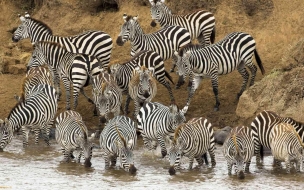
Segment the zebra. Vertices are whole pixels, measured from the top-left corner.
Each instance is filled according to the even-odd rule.
[[[151,150],[155,150],[158,144],[160,144],[162,157],[165,157],[167,154],[167,152],[165,144],[165,140],[167,136],[172,136],[177,126],[186,121],[184,114],[178,107],[176,104],[171,104],[169,107],[157,102],[148,102],[141,107],[137,116],[137,127],[143,138],[144,143],[145,147]]]
[[[246,67],[250,69],[252,77],[249,84],[251,87],[254,83],[257,69],[253,62],[253,54],[255,56],[257,63],[263,75],[265,72],[262,63],[255,46],[257,44],[251,35],[241,32],[234,32],[229,34],[222,40],[209,46],[203,48],[199,45],[195,45],[191,44],[182,48],[178,52],[179,56],[177,64],[178,68],[178,74],[184,78],[185,78],[187,74],[193,75],[191,88],[187,100],[186,104],[183,110],[186,113],[190,104],[190,102],[203,77],[210,77],[216,102],[213,110],[218,111],[220,103],[218,96],[218,75],[222,75],[230,73],[236,69],[243,76],[243,84],[240,91],[237,95],[237,99],[241,96],[244,90],[246,89],[249,77]]]
[[[233,164],[235,167],[235,171],[240,179],[244,179],[245,178],[244,171],[244,163],[246,163],[245,170],[245,172],[249,172],[249,168],[250,166],[251,160],[254,154],[254,147],[252,130],[248,127],[244,126],[240,126],[233,128],[228,136],[224,142],[223,147],[223,153],[225,158],[227,162],[228,171],[228,175],[231,175],[232,168]]]
[[[149,102],[154,98],[157,92],[157,89],[156,82],[152,75],[152,72],[144,66],[140,67],[138,67],[134,70],[132,78],[129,84],[129,92],[130,96],[134,101],[134,117],[136,118],[140,108],[144,103]]]
[[[178,51],[182,47],[190,43],[191,43],[191,38],[190,34],[188,30],[182,27],[178,26],[169,26],[162,29],[156,32],[148,34],[144,34],[144,32],[137,20],[139,16],[133,16],[125,14],[123,16],[124,24],[122,25],[120,33],[117,38],[116,42],[118,46],[123,46],[126,41],[130,40],[131,44],[131,56],[133,56],[137,53],[142,50],[152,50],[159,54],[164,61],[173,57],[174,67],[176,59],[173,51]]]
[[[35,67],[40,65],[46,63],[50,66],[57,75],[61,77],[66,91],[66,109],[69,110],[70,108],[70,84],[74,85],[73,86],[73,90],[74,104],[73,109],[77,109],[76,108],[78,104],[78,99],[79,91],[83,94],[90,103],[95,104],[84,92],[83,87],[88,86],[90,81],[90,77],[99,74],[102,69],[108,69],[104,64],[100,69],[98,60],[92,56],[83,54],[75,54],[67,51],[66,48],[57,43],[49,42],[36,42],[34,46],[34,50],[31,58],[28,64],[28,68]],[[59,82],[57,79],[56,86],[59,87]],[[96,115],[96,107],[94,112]],[[56,90],[60,91],[59,89]]]
[[[174,136],[169,149],[169,157],[170,163],[169,174],[175,176],[176,170],[180,169],[180,161],[182,156],[187,156],[189,159],[189,169],[192,169],[194,158],[197,162],[200,167],[203,163],[202,156],[208,152],[209,152],[211,159],[212,166],[213,168],[216,164],[214,151],[215,149],[215,145],[214,132],[211,123],[207,119],[202,117],[193,118],[186,123],[182,123],[175,129]]]
[[[153,75],[158,82],[165,86],[165,87],[168,91],[170,96],[171,103],[174,103],[175,101],[171,87],[169,83],[165,78],[166,76],[170,82],[174,84],[170,75],[165,69],[163,60],[162,59],[157,53],[151,50],[143,50],[138,53],[130,60],[121,64],[117,63],[115,64],[111,64],[109,68],[111,74],[113,74],[114,78],[116,81],[119,87],[122,91],[122,93],[127,95],[126,102],[124,108],[124,113],[128,113],[128,108],[131,98],[128,92],[128,88],[134,68],[144,66],[147,68],[153,71]]]
[[[41,21],[37,20],[38,19],[31,18],[29,14],[27,14],[24,16],[19,15],[21,23],[13,34],[12,39],[15,43],[23,39],[30,38],[32,44],[41,41],[47,41],[61,44],[62,46],[66,47],[67,51],[74,53],[84,54],[93,56],[97,58],[102,65],[108,65],[110,61],[111,54],[113,46],[113,41],[109,34],[102,31],[87,31],[81,34],[74,36],[65,37],[57,36],[53,35],[51,28]]]
[[[100,117],[100,123],[106,123],[108,120],[108,113],[110,112],[114,113],[114,116],[118,116],[120,113],[121,104],[122,98],[122,93],[120,89],[112,76],[105,71],[102,71],[101,73],[93,77],[92,78],[92,85],[93,89],[92,90],[93,98],[94,102],[97,107],[99,111]]]
[[[293,119],[294,118],[288,117],[282,117],[280,116],[276,113],[272,111],[268,110],[264,110],[257,114],[256,116],[251,123],[251,128],[253,132],[253,136],[255,148],[256,162],[259,164],[261,161],[261,157],[263,160],[263,147],[270,148],[270,143],[271,137],[270,139],[270,134],[274,126],[280,123],[287,123],[293,126],[299,135],[302,140],[303,143],[304,141],[304,124]]]
[[[49,67],[45,64],[44,65],[37,67],[30,68],[27,72],[26,75],[23,80],[22,87],[22,91],[21,96],[17,96],[17,95],[14,96],[17,101],[21,101],[29,95],[29,91],[31,90],[33,86],[41,84],[47,84],[54,87],[54,82],[53,75],[50,71]]]
[[[35,133],[35,144],[38,144],[38,137],[41,130],[45,142],[49,147],[49,139],[50,129],[53,125],[54,117],[56,113],[58,105],[57,104],[57,95],[55,90],[52,86],[45,84],[38,84],[40,85],[33,86],[30,92],[26,99],[23,99],[16,104],[12,109],[5,121],[4,125],[1,130],[0,149],[4,149],[11,141],[13,136],[13,132],[18,130],[21,128],[23,135],[23,145],[25,148],[28,144],[28,138],[29,128],[26,126],[31,126]]]
[[[133,158],[133,151],[136,145],[137,137],[136,131],[135,122],[126,116],[120,115],[113,118],[108,122],[103,130],[100,135],[100,145],[105,161],[105,168],[109,170],[110,164],[115,167],[117,158],[118,156],[120,160],[120,166],[126,171],[132,174],[135,174],[137,169],[134,165]]]
[[[215,39],[215,18],[212,13],[205,10],[201,10],[185,15],[180,15],[172,14],[170,9],[165,5],[165,0],[149,0],[151,5],[151,9],[150,10],[152,19],[151,26],[154,27],[156,26],[156,22],[160,24],[162,28],[171,25],[175,25],[180,26],[185,28],[189,31],[192,40],[197,39],[199,43],[203,45],[203,46],[207,46],[214,43]]]
[[[55,138],[57,142],[61,147],[62,152],[64,156],[64,160],[62,161],[69,162],[73,156],[73,151],[80,149],[80,152],[76,160],[79,164],[82,155],[85,159],[84,163],[85,167],[91,167],[92,149],[98,147],[94,143],[90,142],[93,140],[88,136],[88,130],[81,116],[78,112],[70,110],[65,110],[67,111],[62,112],[56,117],[55,124],[56,129],[55,132]]]
[[[276,161],[278,166],[281,166],[281,161],[285,161],[286,167],[286,172],[290,174],[290,162],[292,161],[296,163],[296,168],[297,172],[300,172],[300,166],[303,159],[304,153],[304,145],[299,135],[295,129],[292,125],[287,123],[282,122],[275,125],[274,125],[270,133],[270,145],[272,153],[273,156]],[[302,169],[304,169],[304,167],[302,164]]]

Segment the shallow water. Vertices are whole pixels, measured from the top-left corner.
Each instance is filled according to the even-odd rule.
[[[187,158],[182,159],[182,170],[178,172],[175,176],[170,176],[168,172],[169,162],[167,158],[161,159],[159,148],[154,153],[143,149],[142,138],[139,139],[134,155],[135,166],[138,170],[136,175],[131,175],[118,167],[112,168],[108,170],[104,170],[104,161],[99,150],[93,151],[92,168],[86,168],[82,165],[74,162],[70,163],[61,163],[63,157],[55,140],[51,141],[52,145],[48,148],[41,140],[39,145],[34,145],[31,140],[29,147],[25,149],[22,146],[22,141],[20,136],[16,136],[0,155],[1,164],[0,171],[0,189],[84,189],[108,189],[112,188],[121,189],[195,189],[199,188],[208,189],[290,189],[303,189],[304,185],[303,181],[304,177],[304,173],[297,173],[293,169],[291,174],[286,174],[284,170],[275,170],[272,166],[272,156],[265,157],[263,166],[257,167],[255,163],[255,156],[250,167],[251,174],[245,174],[245,180],[239,180],[236,175],[228,176],[227,171],[226,162],[222,156],[222,146],[217,146],[216,153],[216,159],[217,163],[215,169],[205,166],[191,170],[187,170],[188,162]]]

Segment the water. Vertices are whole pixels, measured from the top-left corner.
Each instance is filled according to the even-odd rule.
[[[56,140],[51,140],[52,145],[48,148],[41,140],[39,145],[34,145],[30,138],[30,145],[25,150],[22,146],[21,136],[16,136],[12,141],[0,155],[1,164],[0,171],[0,189],[53,189],[91,189],[170,189],[195,189],[199,188],[208,189],[284,189],[303,189],[304,173],[297,173],[293,169],[291,174],[286,174],[284,170],[277,170],[272,167],[272,156],[265,157],[263,166],[257,167],[255,163],[255,156],[250,167],[251,174],[245,174],[245,180],[239,180],[236,175],[228,176],[226,162],[222,154],[222,147],[217,145],[216,154],[216,159],[217,163],[215,168],[204,166],[200,168],[195,167],[193,170],[187,170],[188,162],[187,158],[182,158],[182,170],[178,172],[175,176],[170,176],[168,172],[169,166],[169,160],[160,158],[160,152],[159,148],[155,153],[143,149],[142,139],[139,138],[137,146],[134,152],[135,165],[138,170],[136,175],[131,175],[118,167],[107,170],[104,169],[104,161],[99,150],[93,151],[92,168],[86,168],[81,164],[73,162],[71,163],[61,163],[63,157],[60,150],[60,146],[56,144]]]

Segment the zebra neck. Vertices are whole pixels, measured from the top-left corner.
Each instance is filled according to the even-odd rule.
[[[28,112],[27,109],[24,108],[28,107],[22,102],[23,103],[20,103],[14,108],[13,109],[8,117],[8,118],[10,125],[11,126],[13,131],[17,131],[19,129],[23,126],[29,125],[31,123],[27,122],[33,117],[29,114],[32,112]],[[23,112],[21,115],[21,111]]]

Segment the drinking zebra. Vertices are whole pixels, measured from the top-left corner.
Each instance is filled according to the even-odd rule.
[[[21,22],[17,29],[12,36],[12,41],[17,42],[23,39],[30,38],[32,44],[41,41],[46,41],[58,43],[65,47],[69,52],[82,54],[91,55],[97,58],[101,64],[106,66],[110,63],[110,58],[113,46],[113,43],[110,35],[102,31],[88,31],[78,35],[74,36],[65,37],[57,36],[53,35],[51,28],[41,21],[31,18],[29,14],[27,14],[24,16],[19,15]]]
[[[270,134],[274,126],[280,123],[287,123],[293,126],[299,135],[302,140],[303,143],[304,141],[304,124],[293,119],[289,117],[282,117],[280,116],[276,113],[272,111],[266,110],[264,110],[258,114],[257,115],[254,119],[251,124],[251,128],[253,132],[253,137],[254,141],[256,158],[256,163],[260,163],[262,157],[263,160],[263,147],[270,148],[270,143],[271,137],[270,139]]]
[[[162,28],[163,27],[173,25],[180,26],[185,28],[189,31],[192,40],[197,39],[199,43],[206,47],[215,41],[215,19],[214,15],[210,12],[203,10],[196,11],[192,13],[185,15],[180,15],[172,14],[170,9],[165,5],[165,0],[149,0],[151,5],[152,5],[150,10],[152,19],[151,26],[154,27],[156,26],[156,22],[160,24]]]
[[[251,164],[251,158],[253,157],[254,153],[254,147],[252,130],[248,127],[243,126],[239,127],[236,127],[232,129],[229,135],[226,139],[223,145],[223,153],[225,158],[227,162],[228,171],[228,175],[231,175],[232,167],[233,165],[235,168],[235,172],[238,176],[238,178],[243,179],[245,178],[244,171],[244,163],[246,164],[245,168],[245,172],[249,172],[250,162]]]
[[[66,90],[66,103],[67,101],[66,109],[69,110],[70,108],[70,84],[74,85],[73,86],[73,92],[74,104],[73,109],[77,109],[76,108],[78,104],[78,99],[79,91],[83,94],[90,103],[94,103],[84,92],[83,87],[88,86],[90,81],[90,77],[99,74],[102,68],[107,68],[104,64],[101,69],[99,66],[100,64],[97,59],[92,56],[83,54],[75,54],[67,51],[66,48],[57,43],[49,42],[36,42],[34,46],[34,50],[31,58],[28,64],[28,68],[38,66],[46,63],[52,68],[54,72],[57,76],[57,87],[59,87],[59,73],[60,75]],[[96,113],[96,108],[93,112]],[[60,91],[60,89],[57,90]]]
[[[303,159],[304,153],[304,145],[299,135],[293,126],[287,123],[282,122],[273,126],[273,127],[270,133],[270,145],[272,153],[273,156],[277,163],[277,166],[281,166],[281,161],[285,161],[286,169],[287,173],[290,173],[290,166],[291,162],[295,162],[297,172],[300,172],[300,166]],[[302,169],[304,169],[304,167],[302,164]]]
[[[135,168],[133,160],[133,150],[136,145],[137,137],[136,131],[135,124],[131,119],[125,116],[120,115],[115,117],[108,122],[103,130],[100,135],[100,146],[103,153],[103,156],[105,160],[105,167],[107,170],[110,166],[115,166],[117,161],[117,156],[120,161],[120,166],[126,171],[132,173],[130,174],[135,174],[137,169]]]
[[[134,70],[132,78],[129,85],[129,93],[134,102],[134,117],[135,119],[141,107],[142,107],[144,103],[150,102],[155,96],[157,92],[157,89],[156,82],[152,75],[151,71],[144,66],[140,67],[139,69],[139,67]]]
[[[126,62],[121,64],[117,63],[118,64],[112,64],[110,67],[110,71],[113,75],[120,89],[122,90],[123,94],[127,94],[126,102],[124,108],[124,113],[127,114],[128,112],[128,108],[131,98],[128,91],[128,87],[130,82],[133,71],[136,67],[139,67],[144,66],[149,69],[153,71],[153,75],[157,81],[166,87],[169,93],[171,102],[174,103],[175,100],[173,94],[172,90],[169,83],[165,78],[166,76],[169,80],[169,81],[173,83],[172,78],[169,73],[165,70],[164,63],[162,59],[156,52],[149,50],[143,50],[138,53],[130,60]]]
[[[93,89],[92,90],[93,98],[94,102],[97,107],[99,111],[100,121],[100,123],[106,123],[108,120],[108,114],[109,112],[114,113],[114,116],[118,116],[120,113],[122,97],[122,93],[117,84],[112,76],[105,71],[103,71],[98,75],[92,77],[92,85]]]
[[[249,77],[246,67],[250,68],[251,74],[251,79],[249,83],[251,87],[254,83],[257,69],[253,62],[253,54],[263,75],[265,72],[255,46],[256,44],[252,36],[248,34],[240,32],[229,33],[223,40],[209,46],[203,48],[199,45],[193,45],[191,44],[184,47],[179,50],[179,56],[177,64],[178,68],[178,73],[181,77],[185,78],[187,74],[193,75],[193,79],[190,75],[192,84],[191,85],[191,89],[188,95],[187,101],[183,111],[187,111],[194,93],[204,77],[210,77],[216,102],[213,110],[218,111],[220,103],[218,96],[218,76],[230,73],[236,69],[243,76],[243,83],[240,91],[237,95],[237,99],[241,96],[244,90],[246,89]]]
[[[0,149],[4,149],[11,141],[13,136],[13,132],[18,130],[21,128],[23,135],[23,145],[24,147],[28,145],[28,140],[29,126],[34,130],[36,138],[35,140],[35,144],[39,143],[37,138],[41,130],[45,142],[49,147],[49,138],[50,128],[52,127],[54,119],[57,109],[57,95],[55,90],[52,86],[45,84],[41,84],[32,87],[26,99],[20,99],[23,101],[19,101],[11,111],[7,118],[5,119],[5,123],[1,130]]]
[[[138,123],[137,127],[143,138],[144,143],[145,147],[151,150],[155,150],[158,144],[160,144],[162,157],[166,157],[167,153],[164,139],[168,136],[173,136],[174,132],[178,125],[186,121],[184,114],[181,110],[178,109],[177,105],[172,104],[168,107],[156,102],[148,102],[141,107],[137,116],[137,123]]]
[[[85,161],[84,163],[85,167],[91,167],[92,149],[96,147],[96,145],[90,141],[92,140],[88,136],[88,129],[83,121],[81,116],[77,111],[68,110],[59,114],[56,119],[55,124],[56,129],[55,132],[55,137],[57,142],[61,147],[62,152],[64,156],[64,162],[68,162],[74,157],[73,152],[76,150],[81,149],[76,161],[79,163],[82,156],[84,157]]]
[[[18,101],[22,101],[21,99],[27,98],[26,97],[30,94],[29,93],[33,86],[41,84],[47,84],[54,87],[54,82],[53,75],[50,71],[49,67],[46,64],[41,66],[32,68],[27,71],[26,75],[23,80],[22,87],[22,91],[21,96],[19,96],[15,95],[15,99]]]
[[[176,170],[180,169],[180,161],[183,155],[189,157],[189,169],[192,169],[194,158],[197,162],[200,167],[203,163],[203,155],[209,152],[211,159],[212,166],[213,168],[216,164],[214,151],[215,149],[215,145],[214,132],[211,124],[206,118],[201,117],[197,118],[193,118],[186,123],[181,124],[176,128],[174,133],[174,137],[169,150],[169,156],[170,162],[169,175],[175,175]]]
[[[125,42],[130,41],[131,43],[131,56],[133,56],[137,53],[143,50],[152,50],[159,54],[164,61],[170,58],[175,56],[173,51],[178,51],[182,47],[190,43],[191,43],[191,39],[190,34],[188,30],[182,27],[178,26],[169,26],[162,29],[156,32],[149,34],[144,34],[143,30],[137,21],[138,16],[134,17],[126,14],[123,15],[124,24],[122,25],[120,33],[116,41],[117,45],[122,46]]]

